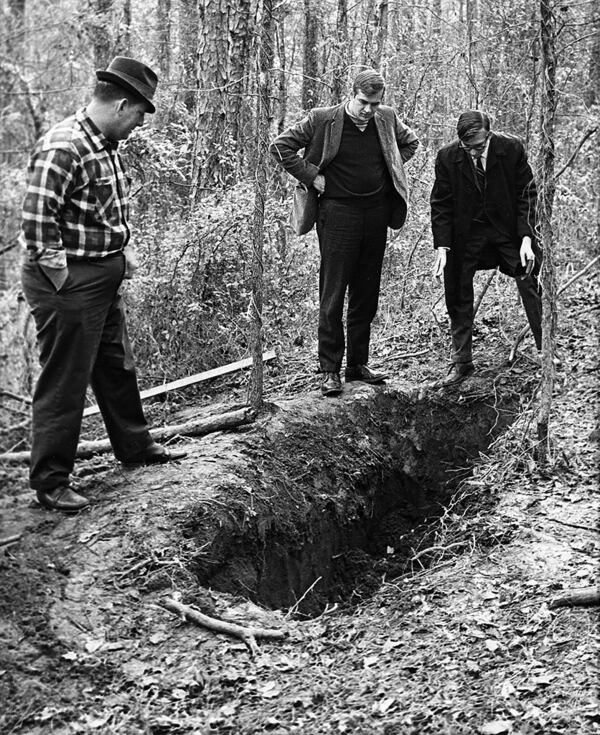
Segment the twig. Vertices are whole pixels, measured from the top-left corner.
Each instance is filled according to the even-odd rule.
[[[0,394],[24,403],[28,404],[32,404],[32,398],[20,395],[8,390],[4,389],[0,389]]]
[[[587,130],[574,150],[572,154],[562,168],[555,174],[554,178],[555,182],[565,171],[571,164],[573,162],[579,151],[586,141],[592,135],[597,132],[598,128],[597,127],[592,129]]]
[[[398,361],[403,360],[408,358],[421,356],[427,354],[431,348],[427,348],[416,352],[407,353],[403,353],[398,355],[390,355],[379,360],[379,362],[383,363],[387,363],[393,361]]]
[[[600,586],[593,586],[584,588],[566,591],[565,593],[555,598],[548,603],[549,609],[554,609],[558,607],[589,606],[600,605]]]
[[[0,547],[7,546],[13,544],[17,542],[22,538],[22,534],[19,534],[11,536],[8,537],[0,538]]]
[[[293,606],[290,607],[286,615],[286,619],[296,612],[299,606],[302,602],[318,583],[323,578],[320,575],[308,588],[296,602]]]
[[[417,238],[410,252],[404,272],[404,276],[401,289],[400,304],[400,309],[404,309],[404,302],[408,272],[409,272],[413,256],[426,231],[428,225],[425,225],[422,229]]]
[[[591,526],[564,521],[557,518],[551,516],[547,516],[549,520],[560,524],[566,526],[578,529],[586,530],[591,532],[600,533],[600,529]]]
[[[287,631],[278,629],[269,629],[253,627],[246,627],[207,616],[191,607],[178,602],[169,597],[161,602],[165,608],[200,626],[216,632],[240,638],[247,645],[252,657],[258,653],[257,638],[283,640],[288,635]]]
[[[600,255],[594,258],[585,266],[575,274],[564,284],[557,290],[557,298],[577,280],[582,276],[600,260]],[[529,324],[527,324],[520,331],[515,340],[508,359],[510,364],[514,361],[517,349],[522,340],[528,332],[530,328]]]
[[[417,560],[421,557],[433,551],[445,551],[449,549],[454,547],[465,546],[468,542],[462,541],[450,544],[446,546],[438,545],[430,547],[419,552],[409,559],[408,562],[413,562]]]
[[[128,575],[154,562],[149,558],[141,561],[135,564],[131,567],[120,573],[115,576],[115,579],[119,579]]]

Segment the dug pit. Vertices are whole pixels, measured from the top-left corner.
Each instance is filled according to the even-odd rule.
[[[507,374],[484,375],[451,392],[372,388],[364,386],[346,388],[343,400],[296,400],[276,405],[258,424],[237,438],[231,457],[220,458],[227,469],[212,489],[212,501],[189,505],[183,525],[184,536],[195,539],[202,550],[193,563],[198,582],[217,590],[245,595],[269,607],[297,609],[306,615],[320,612],[326,603],[347,599],[361,587],[379,584],[378,560],[393,558],[399,565],[413,554],[456,490],[457,484],[469,474],[472,462],[512,422],[528,392],[520,377]]]

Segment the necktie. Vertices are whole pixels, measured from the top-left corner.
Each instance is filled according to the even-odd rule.
[[[482,161],[480,156],[475,159],[475,167],[477,182],[479,189],[483,192],[485,185],[485,171],[483,167]]]

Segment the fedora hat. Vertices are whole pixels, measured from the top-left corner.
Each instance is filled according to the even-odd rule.
[[[101,81],[111,82],[118,85],[142,98],[148,104],[148,112],[155,113],[155,107],[152,102],[158,81],[158,77],[152,69],[138,61],[129,57],[117,56],[111,62],[106,70],[96,70],[96,78]]]

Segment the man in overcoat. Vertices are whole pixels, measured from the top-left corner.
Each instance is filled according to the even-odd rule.
[[[446,307],[450,318],[452,339],[452,365],[442,384],[458,383],[474,370],[472,355],[473,301],[473,278],[476,271],[498,267],[505,274],[515,279],[538,350],[541,350],[541,296],[538,277],[541,263],[540,252],[535,242],[536,186],[523,144],[516,136],[491,131],[489,116],[481,111],[466,111],[459,116],[457,124],[458,139],[438,151],[435,166],[435,180],[431,195],[431,214],[434,248],[438,250],[433,275],[444,278]]]
[[[272,157],[299,182],[296,204],[300,223],[297,234],[306,234],[316,222],[320,251],[318,357],[322,375],[321,392],[325,396],[338,395],[342,390],[340,374],[345,347],[343,309],[346,291],[348,295],[346,334],[347,346],[345,381],[361,380],[373,384],[382,382],[386,376],[370,369],[368,365],[371,324],[376,314],[379,295],[382,264],[387,238],[387,228],[400,229],[403,225],[407,214],[408,192],[404,163],[413,156],[419,144],[415,133],[401,121],[393,109],[382,104],[386,82],[376,70],[368,69],[359,73],[353,81],[353,98],[336,106],[312,109],[304,118],[277,137],[270,147]]]

